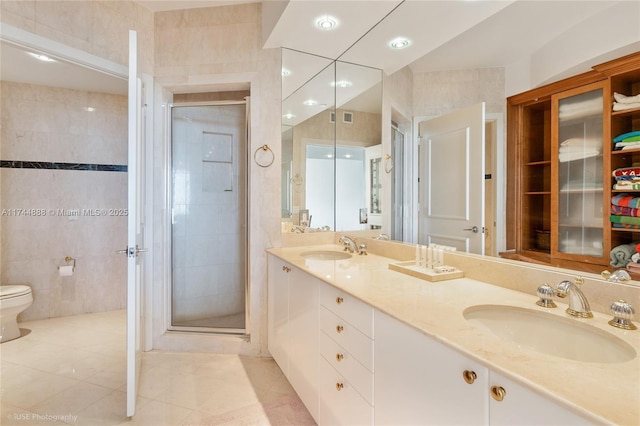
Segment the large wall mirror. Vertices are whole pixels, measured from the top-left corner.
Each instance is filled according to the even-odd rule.
[[[382,223],[382,206],[380,175],[382,168],[382,70],[338,61],[287,49],[282,49],[282,190],[281,213],[284,232],[315,232],[319,230],[348,231],[380,228]]]

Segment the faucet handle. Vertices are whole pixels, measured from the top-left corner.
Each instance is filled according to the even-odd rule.
[[[557,306],[552,299],[556,291],[548,284],[544,284],[537,288],[537,295],[540,299],[535,303],[539,306],[547,308],[553,308],[557,307]]]
[[[364,244],[360,244],[359,249],[359,255],[367,255],[367,249],[366,244],[362,243]]]
[[[618,300],[620,301],[613,302],[611,306],[611,311],[614,317],[614,318],[607,323],[615,327],[628,330],[634,330],[638,328],[633,324],[631,320],[635,312],[633,308],[630,304],[623,300]]]

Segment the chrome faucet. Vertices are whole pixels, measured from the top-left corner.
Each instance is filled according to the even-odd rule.
[[[349,251],[347,252],[353,253],[357,251],[358,247],[356,243],[355,238],[347,236],[343,236],[339,238],[339,243],[341,243],[344,247],[344,251]]]
[[[577,278],[575,283],[566,280],[559,283],[556,290],[557,296],[561,298],[569,296],[569,306],[565,311],[570,315],[582,318],[589,318],[593,317],[588,300],[577,285],[582,283],[582,278]]]

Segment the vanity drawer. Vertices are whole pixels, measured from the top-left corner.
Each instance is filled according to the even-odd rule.
[[[339,372],[358,392],[369,404],[373,404],[373,374],[350,353],[344,348],[338,344],[323,332],[320,332],[320,352],[323,358]]]
[[[359,329],[363,333],[372,339],[374,338],[373,329],[373,308],[365,303],[352,296],[345,293],[329,285],[321,285],[319,294],[320,304],[325,307],[351,324]]]
[[[347,351],[369,370],[373,372],[373,340],[361,332],[353,325],[321,306],[320,309],[320,329],[328,336]]]
[[[329,364],[324,358],[320,357],[319,376],[319,425],[373,425],[373,408],[355,389],[350,382]]]

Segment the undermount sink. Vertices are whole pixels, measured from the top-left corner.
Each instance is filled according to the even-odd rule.
[[[342,260],[351,258],[352,256],[350,253],[341,251],[327,250],[317,250],[315,251],[309,251],[301,253],[304,258],[314,260]]]
[[[526,348],[549,355],[582,362],[605,363],[617,363],[624,362],[634,359],[637,355],[633,347],[621,339],[598,328],[585,324],[581,320],[557,316],[546,312],[523,308],[499,305],[477,305],[465,309],[463,313],[464,318],[471,323],[476,324],[502,339]]]

